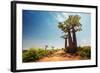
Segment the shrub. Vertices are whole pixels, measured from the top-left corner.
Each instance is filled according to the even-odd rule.
[[[53,53],[55,51],[53,50],[45,50],[38,48],[30,48],[29,50],[25,50],[24,52],[24,49],[22,53],[23,61],[24,62],[28,62],[35,61],[45,56],[47,56]]]
[[[81,57],[89,59],[91,58],[91,47],[89,46],[83,46],[85,47],[80,47],[78,48],[78,52],[77,52]]]
[[[39,58],[39,57],[36,51],[28,50],[27,52],[23,52],[23,62],[35,61],[35,60]]]

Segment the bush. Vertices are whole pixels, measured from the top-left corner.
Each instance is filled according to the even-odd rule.
[[[29,51],[23,52],[23,62],[35,61],[35,60],[39,58],[38,53],[37,55],[37,51],[27,50]]]
[[[55,51],[51,50],[45,50],[38,48],[30,48],[29,50],[25,50],[24,52],[24,49],[22,53],[23,61],[24,62],[29,62],[36,61],[41,58],[49,55],[53,53]]]
[[[78,52],[77,53],[83,58],[91,59],[89,58],[91,58],[91,47],[89,46],[83,46],[85,47],[80,47],[78,48]]]

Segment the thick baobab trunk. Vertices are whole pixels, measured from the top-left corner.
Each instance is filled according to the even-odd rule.
[[[68,32],[68,36],[69,48],[72,48],[72,39],[71,35],[70,30]]]
[[[73,46],[72,53],[76,53],[77,49],[77,42],[76,33],[74,28],[73,26],[72,30],[73,42]]]
[[[76,48],[77,48],[77,42],[76,33],[74,28],[72,28],[72,32],[73,38],[73,47]]]
[[[67,49],[67,38],[65,38],[65,49]]]
[[[68,53],[73,53],[73,44],[72,40],[71,33],[72,32],[68,31],[68,38],[69,46],[67,50]]]

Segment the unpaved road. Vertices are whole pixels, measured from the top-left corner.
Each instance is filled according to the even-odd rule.
[[[62,50],[60,50],[56,52],[48,57],[44,57],[38,60],[38,62],[42,62],[53,61],[60,61],[73,60],[80,60],[80,56],[78,55],[73,55],[67,54]]]

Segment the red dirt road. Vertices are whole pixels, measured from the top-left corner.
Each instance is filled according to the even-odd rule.
[[[63,50],[60,50],[56,52],[48,57],[44,57],[38,60],[40,62],[55,61],[60,61],[73,60],[80,60],[81,57],[78,55],[77,56],[75,55],[66,54]]]

